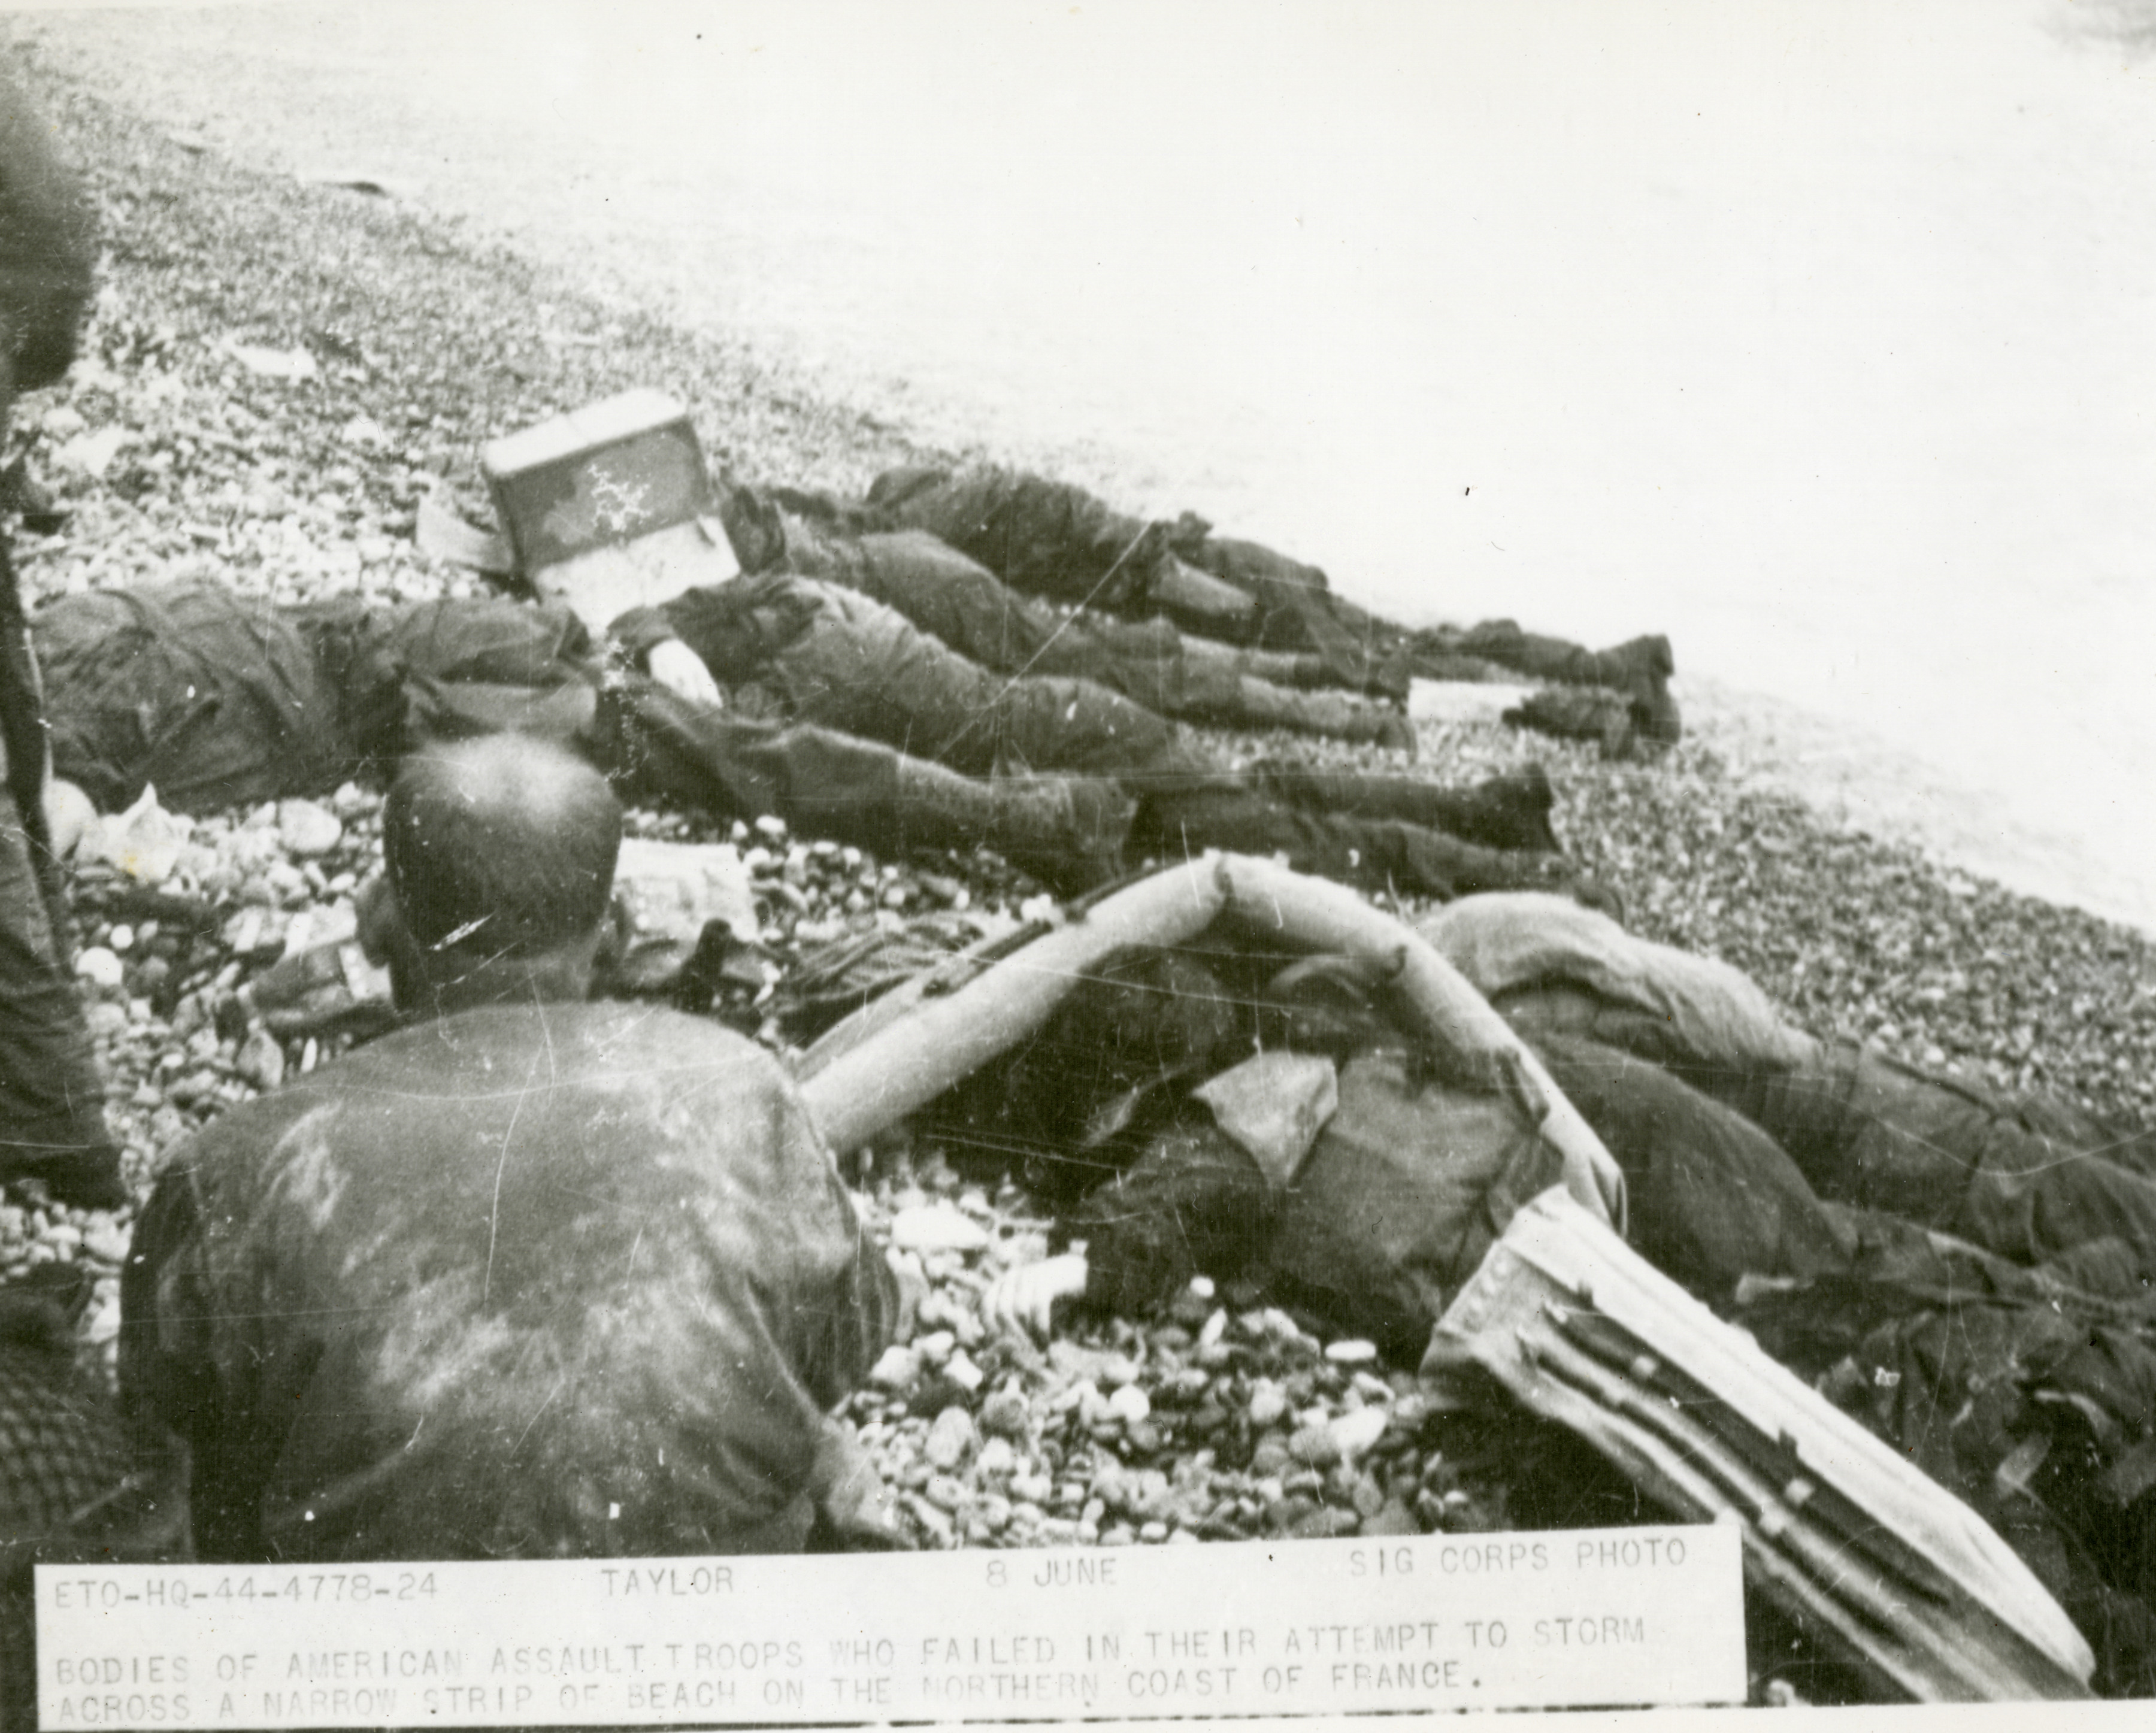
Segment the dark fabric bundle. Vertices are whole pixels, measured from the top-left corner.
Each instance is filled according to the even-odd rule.
[[[2071,1258],[2030,1269],[1889,1216],[1841,1211],[1856,1246],[1845,1272],[1754,1293],[1736,1314],[1769,1353],[1810,1377],[1967,1503],[2010,1542],[2087,1637],[2099,1659],[2095,1687],[2107,1696],[2156,1694],[2156,1310],[2141,1282],[2095,1242]]]
[[[1522,1203],[1562,1179],[1563,1160],[1509,1095],[1478,1094],[1426,1077],[1410,1054],[1376,1050],[1351,1062],[1339,1074],[1339,1105],[1294,1180],[1279,1214],[1270,1251],[1270,1271],[1283,1293],[1318,1310],[1338,1328],[1368,1338],[1395,1358],[1410,1360],[1420,1351],[1438,1315]]]
[[[102,811],[123,810],[151,782],[167,809],[194,813],[336,787],[359,762],[357,746],[345,735],[336,689],[319,673],[305,637],[277,610],[203,582],[131,592],[96,592],[60,598],[40,611],[33,628],[44,679],[55,773],[80,785]]]
[[[779,1021],[792,1044],[805,1047],[849,1014],[988,937],[988,928],[979,917],[961,911],[941,911],[911,918],[897,931],[876,930],[855,934],[806,950],[778,987],[770,1013]]]
[[[1204,963],[1173,951],[1140,947],[1120,954],[1081,980],[1037,1036],[1006,1059],[984,1069],[938,1104],[932,1121],[936,1130],[982,1167],[1022,1166],[1030,1183],[1051,1202],[1065,1203],[1130,1166],[1187,1086],[1247,1054],[1255,1016]]]
[[[1193,1115],[1160,1131],[1133,1165],[1087,1194],[1064,1223],[1070,1238],[1089,1243],[1089,1269],[1086,1297],[1090,1303],[1124,1315],[1173,1299],[1200,1272],[1224,1277],[1240,1274],[1261,1257],[1280,1213],[1281,1197],[1250,1155],[1209,1121]]]

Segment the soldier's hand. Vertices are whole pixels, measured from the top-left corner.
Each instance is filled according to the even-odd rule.
[[[993,1330],[1010,1331],[1029,1331],[1045,1337],[1050,1329],[1054,1305],[1060,1300],[1080,1297],[1084,1293],[1089,1271],[1084,1255],[1074,1252],[1008,1270],[992,1283],[982,1298],[983,1318]]]
[[[678,638],[666,638],[653,647],[647,656],[647,669],[653,679],[687,703],[708,710],[724,707],[719,688],[703,660],[690,647]]]

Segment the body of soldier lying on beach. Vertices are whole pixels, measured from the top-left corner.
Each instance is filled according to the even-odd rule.
[[[2112,1692],[2156,1690],[2156,1502],[2146,1461],[2156,1448],[2156,1132],[2124,1133],[2059,1101],[2009,1100],[1854,1046],[1822,1043],[1786,1023],[1752,983],[1726,966],[1635,939],[1600,914],[1544,895],[1478,895],[1431,912],[1420,931],[1519,1031],[1625,1172],[1633,1241],[1644,1255],[1839,1398],[1995,1525],[2091,1636]],[[1081,1247],[1005,1274],[983,1299],[990,1322],[1044,1331],[1059,1300],[1133,1313],[1174,1299],[1196,1274],[1250,1284],[1412,1365],[1441,1313],[1520,1205],[1561,1177],[1529,1100],[1442,1074],[1388,1015],[1380,972],[1342,960],[1186,950],[1129,952],[1085,982],[1037,1039],[939,1103],[927,1126],[959,1163],[992,1167],[1024,1151],[1023,1172]]]
[[[911,847],[994,849],[1060,889],[1083,889],[1116,875],[1130,862],[1213,846],[1286,855],[1300,870],[1438,898],[1482,888],[1567,887],[1575,878],[1550,828],[1551,789],[1539,772],[1453,791],[1406,777],[1346,775],[1270,764],[1233,775],[1214,768],[1174,726],[1098,687],[1091,707],[1070,716],[1070,682],[1047,682],[971,711],[917,670],[960,662],[942,649],[850,674],[848,642],[803,648],[800,612],[828,618],[827,597],[693,591],[676,605],[683,632],[780,693],[775,716],[696,705],[603,657],[572,614],[493,597],[380,608],[353,597],[280,609],[251,607],[221,587],[198,582],[159,590],[93,592],[49,603],[33,626],[45,664],[56,768],[106,811],[121,809],[152,783],[168,808],[192,813],[290,794],[323,792],[424,742],[509,729],[569,744],[654,798],[725,816],[780,816],[797,830],[889,853]],[[1110,774],[972,775],[920,755],[927,747],[972,770],[1042,739]]]
[[[1404,702],[1410,677],[1445,680],[1525,678],[1559,686],[1532,696],[1507,720],[1560,736],[1599,740],[1610,756],[1632,756],[1673,744],[1682,733],[1679,709],[1667,686],[1675,666],[1667,638],[1650,635],[1599,652],[1501,621],[1411,629],[1384,621],[1332,592],[1323,572],[1253,542],[1216,536],[1195,516],[1150,522],[1120,513],[1081,488],[1024,472],[986,467],[959,473],[916,468],[880,476],[862,502],[789,488],[721,487],[719,502],[728,538],[746,572],[788,570],[829,579],[872,595],[987,667],[1084,674],[1167,713],[1232,724],[1231,673],[1246,683],[1245,710],[1281,710],[1274,726],[1323,727],[1293,720],[1293,707],[1250,687],[1252,679],[1299,688],[1331,685]],[[1240,646],[1241,662],[1229,659],[1222,643]]]
[[[931,667],[927,674],[951,691],[950,705],[982,703],[976,669],[1002,678],[998,690],[1050,679],[1065,703],[1098,704],[1093,688],[1115,694],[1157,715],[1224,728],[1277,728],[1413,751],[1414,730],[1398,710],[1328,687],[1320,659],[1222,644],[1179,631],[1163,618],[1137,623],[1098,615],[1065,614],[1014,592],[984,568],[922,531],[848,537],[823,533],[740,489],[727,501],[728,520],[740,525],[750,510],[770,530],[737,531],[750,551],[746,577],[711,591],[721,607],[737,590],[752,597],[739,607],[791,610],[796,633],[821,631],[824,678],[870,657],[891,662],[921,659],[915,632],[959,657],[967,670]],[[679,609],[640,609],[610,623],[610,635],[640,659],[685,632]],[[691,645],[712,673],[742,677],[741,652],[704,626]],[[799,666],[788,671],[789,685],[814,676]]]

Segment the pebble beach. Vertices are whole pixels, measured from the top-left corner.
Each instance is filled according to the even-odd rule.
[[[68,515],[58,531],[17,542],[29,602],[90,588],[209,576],[273,602],[355,589],[391,601],[470,592],[481,580],[421,553],[413,531],[424,498],[485,517],[475,455],[486,439],[633,385],[660,385],[691,406],[710,456],[747,479],[855,490],[892,464],[1004,455],[942,444],[875,408],[832,400],[804,376],[739,341],[585,289],[450,222],[373,192],[251,172],[98,95],[18,44],[13,71],[39,92],[101,206],[107,252],[95,315],[70,378],[18,405],[15,436]],[[1045,1346],[990,1336],[978,1301],[996,1270],[1044,1249],[1048,1223],[1016,1189],[963,1179],[935,1149],[899,1141],[858,1175],[869,1214],[926,1292],[913,1340],[893,1350],[850,1409],[921,1545],[1171,1544],[1260,1536],[1423,1532],[1584,1516],[1547,1507],[1550,1484],[1594,1487],[1592,1473],[1535,1472],[1563,1440],[1521,1441],[1352,1341],[1331,1341],[1248,1294],[1194,1290],[1154,1320],[1084,1323]],[[2156,1115],[2156,946],[2138,931],[2017,893],[1792,794],[1761,769],[1761,727],[1717,696],[1666,758],[1630,765],[1473,716],[1426,716],[1412,769],[1450,783],[1541,762],[1557,788],[1556,828],[1569,854],[1620,897],[1633,930],[1736,964],[1804,1025],[2012,1089],[2045,1089],[2133,1125]],[[182,824],[172,871],[151,893],[116,868],[85,867],[77,888],[85,989],[135,1191],[209,1116],[334,1055],[336,1037],[279,1039],[222,1008],[288,951],[351,932],[353,894],[377,859],[378,791],[360,787]],[[773,980],[732,1011],[783,1049],[786,971],[819,945],[938,910],[1014,922],[1043,891],[986,854],[883,861],[762,825],[635,813],[641,834],[737,843],[750,864]],[[84,1352],[109,1367],[131,1211],[84,1213],[18,1199],[0,1208],[0,1276],[53,1260],[85,1263],[97,1278]],[[1214,736],[1225,761],[1281,751],[1402,772],[1411,761],[1379,749]],[[1683,620],[1640,621],[1671,634],[1684,667]]]

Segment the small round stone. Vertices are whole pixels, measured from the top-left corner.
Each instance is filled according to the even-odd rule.
[[[277,808],[277,828],[286,851],[296,858],[305,859],[327,854],[343,838],[343,822],[326,807],[305,798],[290,798],[280,802]]]
[[[92,986],[102,991],[115,991],[121,986],[125,978],[124,967],[119,956],[108,947],[94,946],[85,949],[77,956],[75,972]]]
[[[869,1374],[869,1382],[887,1390],[903,1390],[914,1383],[920,1376],[921,1364],[919,1357],[912,1349],[899,1345],[892,1345],[886,1349]]]
[[[947,1472],[958,1467],[972,1453],[979,1439],[972,1416],[964,1409],[955,1406],[945,1408],[932,1425],[922,1454],[931,1466]]]
[[[1143,1389],[1133,1382],[1118,1387],[1108,1398],[1107,1406],[1111,1415],[1127,1426],[1135,1426],[1148,1418],[1152,1411],[1151,1401]]]
[[[1004,1388],[990,1395],[982,1406],[979,1419],[980,1429],[988,1435],[1011,1440],[1022,1440],[1026,1435],[1030,1418],[1029,1406],[1022,1391]]]

